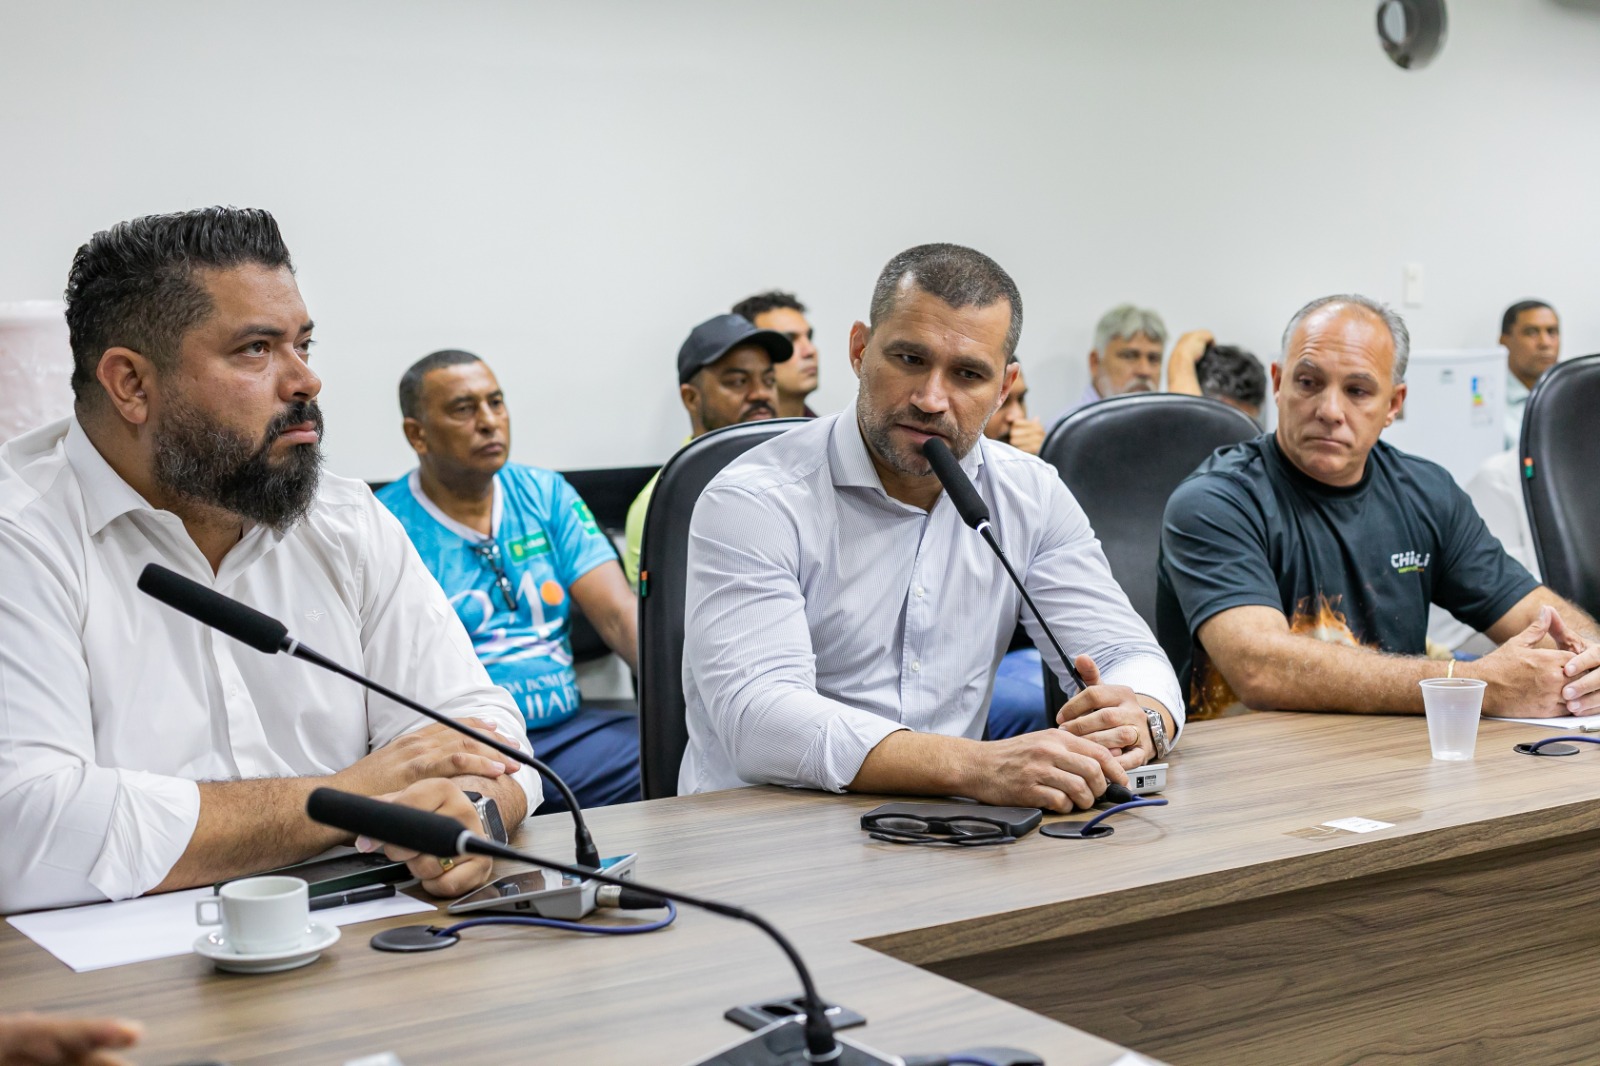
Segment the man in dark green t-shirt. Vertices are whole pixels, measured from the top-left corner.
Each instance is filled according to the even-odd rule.
[[[1215,716],[1233,708],[1421,713],[1421,679],[1453,675],[1486,680],[1484,712],[1532,717],[1600,713],[1600,628],[1583,611],[1541,585],[1491,537],[1468,498],[1443,468],[1378,441],[1404,404],[1408,336],[1399,315],[1365,297],[1346,295],[1315,300],[1295,315],[1284,335],[1282,360],[1270,369],[1279,422],[1276,432],[1217,452],[1177,489],[1165,510],[1158,588],[1158,636],[1176,664],[1193,719]],[[1428,604],[1437,603],[1502,646],[1480,660],[1452,665],[1424,658]]]

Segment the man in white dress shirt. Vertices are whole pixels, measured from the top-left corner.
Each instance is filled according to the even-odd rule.
[[[938,244],[915,247],[891,260],[876,283],[869,324],[853,325],[848,350],[860,383],[856,411],[818,419],[752,450],[721,473],[700,498],[690,529],[684,677],[690,742],[680,772],[680,791],[697,792],[761,782],[823,789],[966,796],[988,803],[1065,810],[1090,806],[1109,780],[1126,784],[1125,770],[1165,754],[1181,725],[1182,701],[1171,665],[1113,578],[1084,513],[1049,465],[981,434],[1014,383],[1023,306],[1013,281],[992,259],[966,247]],[[1089,686],[1059,710],[1060,727],[993,742],[982,739],[994,675],[1019,618],[1069,692],[1074,687],[1057,655],[980,536],[963,525],[919,449],[932,436],[944,438],[990,508],[997,537]]]
[[[305,799],[320,784],[380,796],[480,825],[463,785],[493,799],[511,827],[539,802],[539,781],[488,748],[308,664],[262,655],[142,595],[134,585],[145,564],[157,562],[279,618],[312,647],[432,706],[522,744],[521,717],[508,696],[490,683],[454,613],[398,525],[361,482],[321,475],[319,381],[308,365],[312,329],[277,224],[263,211],[216,208],[122,222],[79,249],[68,280],[67,311],[74,356],[75,416],[15,438],[0,454],[0,793],[6,848],[0,913],[52,907],[189,887],[306,859],[351,838],[307,819]],[[455,895],[486,881],[489,864],[395,853],[435,895]]]
[[[1508,352],[1505,423],[1505,446],[1509,449],[1519,449],[1522,423],[1528,400],[1537,381],[1557,363],[1560,353],[1560,326],[1558,314],[1544,301],[1529,299],[1510,305],[1502,315],[1502,332],[1498,341]]]

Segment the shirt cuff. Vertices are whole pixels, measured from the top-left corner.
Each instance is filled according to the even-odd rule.
[[[868,712],[859,711],[838,714],[824,720],[814,743],[801,760],[801,777],[835,793],[842,793],[858,775],[867,756],[886,736],[909,727]]]
[[[475,717],[491,717],[502,726],[497,735],[498,739],[527,753],[537,755],[533,748],[524,723],[519,717],[514,720],[515,731],[508,735],[505,729],[514,722],[509,713],[498,707],[490,706],[474,712]],[[538,771],[524,764],[518,764],[520,768],[510,776],[522,789],[526,797],[526,818],[531,818],[542,801],[544,782]],[[515,826],[506,824],[507,831],[515,830]]]
[[[140,771],[119,769],[117,790],[103,846],[87,880],[111,901],[141,896],[158,886],[181,858],[197,826],[200,809],[199,785],[194,781]]]
[[[542,802],[543,794],[543,784],[542,775],[532,768],[524,765],[511,777],[522,788],[526,797],[526,809],[525,820],[532,817]],[[515,829],[515,826],[508,825],[504,827],[509,831]]]

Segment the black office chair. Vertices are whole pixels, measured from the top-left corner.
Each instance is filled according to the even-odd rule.
[[[1104,549],[1111,570],[1137,612],[1156,631],[1157,564],[1163,515],[1168,498],[1181,482],[1218,448],[1252,439],[1262,431],[1246,414],[1220,401],[1180,394],[1153,393],[1116,397],[1081,408],[1056,425],[1041,447],[1040,457],[1054,466],[1085,512]],[[1051,719],[1066,697],[1048,664],[1044,670],[1047,712]]]
[[[627,513],[632,502],[645,485],[660,470],[659,466],[567,470],[560,472],[587,504],[597,523],[609,536],[620,537],[624,531]]]
[[[651,498],[640,547],[640,600],[638,664],[642,784],[646,800],[676,795],[679,769],[688,739],[682,673],[688,535],[694,508],[702,491],[725,466],[750,449],[808,420],[795,418],[744,423],[708,433],[684,446],[663,468]]]
[[[1593,615],[1600,615],[1600,493],[1592,483],[1600,464],[1600,438],[1595,435],[1596,415],[1600,410],[1600,353],[1557,364],[1540,379],[1527,402],[1520,439],[1523,468],[1523,492],[1543,583]]]

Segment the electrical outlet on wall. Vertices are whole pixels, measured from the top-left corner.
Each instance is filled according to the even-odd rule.
[[[1404,307],[1421,307],[1423,300],[1423,269],[1421,263],[1407,263],[1404,268],[1403,299]]]

